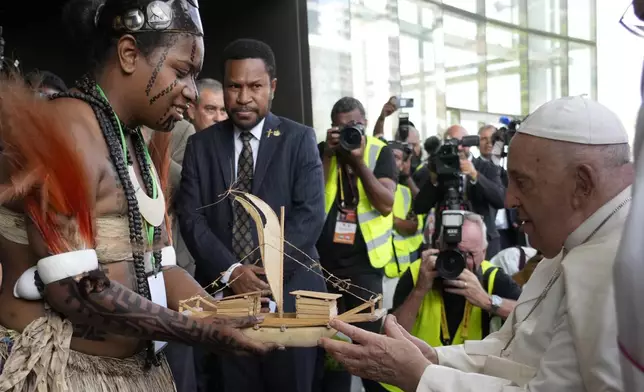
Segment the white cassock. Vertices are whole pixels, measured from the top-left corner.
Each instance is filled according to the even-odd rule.
[[[554,258],[541,261],[523,290],[516,307],[501,330],[480,341],[469,341],[462,345],[437,347],[439,365],[431,365],[426,368],[418,387],[419,392],[457,391],[510,392],[529,391],[533,392],[622,391],[622,384],[618,349],[616,344],[617,332],[612,272],[622,230],[629,212],[631,187],[629,187],[603,206],[568,237],[561,253]]]
[[[639,112],[633,149],[636,168],[636,176],[633,187],[633,203],[623,236],[614,271],[616,303],[619,330],[618,330],[624,386],[624,391],[644,391],[644,239],[643,235],[644,225],[644,103]]]

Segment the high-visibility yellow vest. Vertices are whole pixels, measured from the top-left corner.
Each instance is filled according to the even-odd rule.
[[[357,219],[362,235],[367,247],[369,259],[373,268],[380,269],[393,260],[393,248],[391,244],[391,238],[393,226],[393,213],[385,217],[371,205],[361,181],[358,177],[357,184],[359,199],[357,209]],[[325,212],[327,216],[333,204],[337,202],[338,182],[338,174],[337,159],[334,155],[331,159],[325,189]],[[367,135],[364,156],[364,163],[370,170],[374,170],[381,150],[387,144],[376,138]]]
[[[423,242],[423,226],[424,216],[419,214],[417,231],[412,235],[403,235],[397,232],[394,227],[392,240],[394,252],[394,260],[385,266],[385,275],[390,278],[400,277],[406,271],[410,264],[420,258],[420,248]],[[412,201],[411,190],[406,186],[398,184],[394,200],[393,213],[394,217],[400,219],[406,220],[411,207]]]
[[[433,347],[437,347],[442,346],[441,335],[441,323],[443,303],[443,299],[441,293],[437,290],[433,289],[428,293],[424,297],[413,328],[411,334],[423,340]],[[466,340],[482,340],[482,309],[477,307],[472,307],[470,312],[467,339],[464,339],[461,335],[463,324],[462,320],[451,343],[453,345],[461,344]],[[498,268],[487,261],[482,261],[481,267],[484,275],[488,269],[492,269],[488,278],[487,291],[490,296],[493,291],[495,278]],[[416,284],[419,274],[421,261],[413,262],[410,268],[414,285]],[[402,392],[398,387],[382,383],[381,384],[384,388],[392,392]]]

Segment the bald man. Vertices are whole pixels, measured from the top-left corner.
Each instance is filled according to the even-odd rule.
[[[474,158],[470,152],[470,147],[459,146],[460,158],[460,168],[462,175],[462,185],[465,190],[463,196],[471,207],[472,211],[482,216],[487,228],[487,235],[488,247],[486,253],[486,260],[489,260],[501,250],[500,236],[495,223],[497,210],[504,207],[505,188],[502,183],[500,168],[492,163],[480,158]],[[432,181],[425,181],[414,201],[414,213],[419,214],[427,214],[434,207],[443,200],[443,195],[436,183]],[[453,125],[446,130],[445,138],[460,139],[467,135],[467,131],[461,125]],[[433,236],[438,237],[438,230]],[[436,219],[440,219],[440,214]]]
[[[584,391],[588,392],[623,391],[617,344],[617,326],[611,274],[621,235],[629,211],[634,170],[631,163],[627,134],[616,115],[600,104],[582,97],[568,97],[546,103],[527,118],[511,143],[508,162],[509,184],[506,199],[507,207],[516,207],[533,244],[545,256],[525,286],[513,312],[500,330],[481,341],[466,341],[464,345],[432,348],[404,335],[394,319],[386,320],[387,336],[371,335],[335,320],[330,325],[364,346],[341,345],[325,340],[322,345],[352,373],[396,385],[407,391],[516,392]]]

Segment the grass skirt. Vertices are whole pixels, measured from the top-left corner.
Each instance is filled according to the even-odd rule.
[[[83,354],[69,349],[73,329],[70,322],[61,318],[50,311],[48,316],[35,320],[27,326],[22,334],[0,327],[0,392],[138,392],[143,391],[166,392],[175,392],[174,381],[165,357],[161,365],[144,371],[145,357],[144,353],[125,359],[108,358]]]

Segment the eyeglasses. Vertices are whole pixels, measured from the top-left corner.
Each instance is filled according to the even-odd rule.
[[[635,9],[633,3],[631,3],[624,13],[620,19],[619,23],[630,32],[636,36],[644,38],[644,22],[637,17],[635,13]]]

